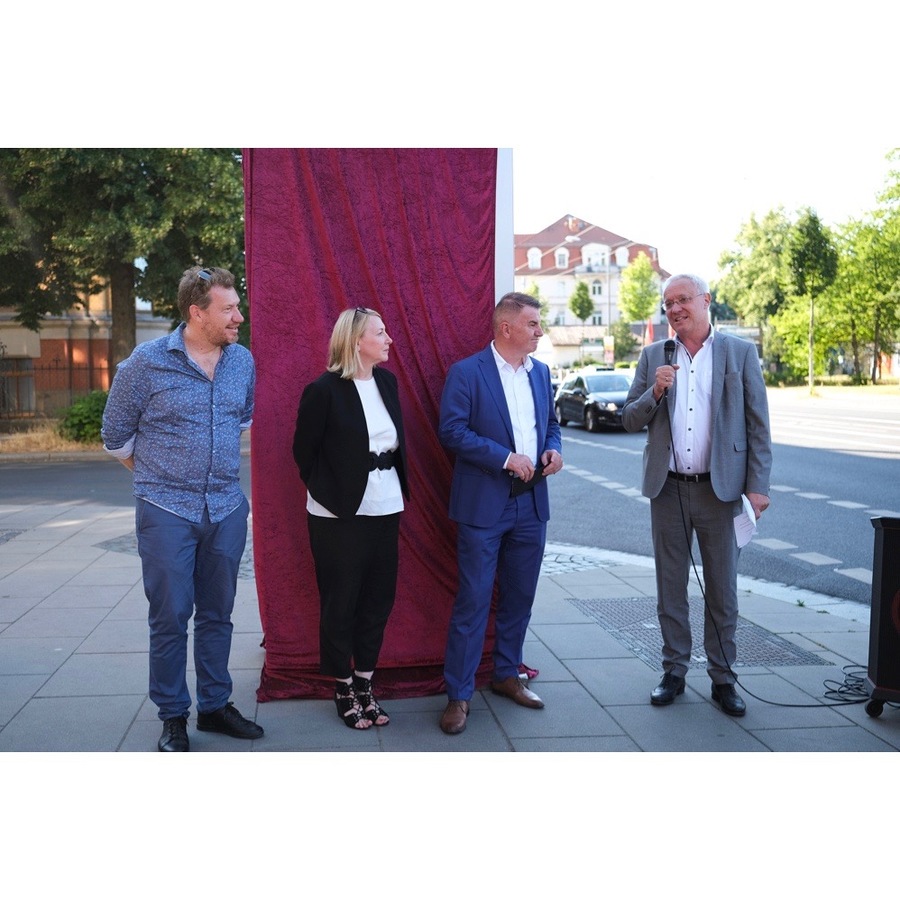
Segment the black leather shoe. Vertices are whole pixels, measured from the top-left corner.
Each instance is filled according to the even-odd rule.
[[[257,739],[264,735],[263,728],[242,716],[231,702],[224,707],[211,713],[198,713],[197,722],[197,729],[201,731],[208,731],[221,733],[232,737],[246,739]]]
[[[746,706],[743,700],[737,693],[733,684],[712,684],[711,693],[711,697],[714,702],[718,703],[723,712],[731,716],[740,717],[745,715],[746,711]]]
[[[666,672],[663,676],[657,687],[651,692],[650,698],[653,705],[666,705],[670,704],[674,701],[675,697],[684,693],[685,685],[685,678],[673,675],[671,672]]]
[[[189,752],[189,741],[187,733],[186,720],[182,715],[164,720],[162,733],[158,742],[158,750],[162,752]]]

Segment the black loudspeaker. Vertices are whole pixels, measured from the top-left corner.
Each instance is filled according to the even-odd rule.
[[[866,685],[870,698],[865,711],[874,718],[881,714],[885,701],[900,701],[900,518],[871,518],[875,530],[868,666]]]

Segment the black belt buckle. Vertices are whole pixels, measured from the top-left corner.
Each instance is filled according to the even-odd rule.
[[[676,472],[669,470],[668,477],[685,482],[698,484],[710,480],[710,473],[706,473],[688,474]]]

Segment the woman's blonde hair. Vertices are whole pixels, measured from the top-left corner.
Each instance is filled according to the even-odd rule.
[[[358,343],[366,331],[369,315],[381,319],[381,314],[372,309],[361,307],[346,310],[340,314],[336,322],[329,342],[327,371],[339,373],[343,379],[353,379],[361,369],[361,363],[358,351]]]

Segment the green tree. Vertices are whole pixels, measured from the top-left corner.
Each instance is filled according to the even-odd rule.
[[[595,306],[590,294],[587,282],[579,281],[576,285],[575,289],[569,300],[569,309],[583,324],[594,312]]]
[[[548,326],[549,305],[547,301],[541,296],[538,284],[535,281],[525,292],[539,301],[540,305],[540,321],[542,330],[546,331]]]
[[[838,255],[830,229],[823,225],[814,211],[807,207],[789,232],[786,248],[789,277],[793,295],[798,301],[808,302],[809,315],[808,338],[808,380],[810,392],[814,389],[815,355],[815,299],[834,282],[837,274]]]
[[[855,381],[864,380],[864,358],[869,355],[871,361],[870,378],[874,383],[879,380],[882,354],[892,354],[900,328],[900,211],[882,208],[844,227],[839,236],[839,260],[837,277],[833,286],[820,297],[823,318],[832,325],[834,346],[848,347]]]
[[[611,326],[609,330],[614,339],[614,360],[617,362],[626,360],[634,352],[638,345],[639,341],[632,332],[629,322],[625,319],[620,319]]]
[[[785,267],[785,247],[791,223],[782,207],[769,212],[759,221],[752,214],[749,221],[743,225],[735,240],[735,246],[721,254],[718,267],[725,273],[716,283],[717,302],[733,309],[745,324],[762,325],[781,308],[787,296],[788,276]]]
[[[239,292],[246,294],[243,252],[243,187],[240,155],[233,149],[68,149],[0,149],[0,265],[5,276],[0,284],[0,305],[15,307],[18,322],[37,331],[44,316],[61,313],[78,303],[78,294],[96,293],[109,286],[112,306],[111,360],[113,364],[127,356],[135,346],[135,301],[138,295],[151,302],[155,312],[178,320],[175,298],[179,275],[192,263],[228,267],[239,281]],[[143,269],[134,263],[141,258],[147,263]]]
[[[575,289],[569,300],[569,308],[573,313],[582,323],[582,346],[579,351],[583,354],[584,332],[584,325],[586,321],[594,312],[594,302],[590,295],[589,289],[587,283],[580,281],[576,285]]]
[[[642,250],[622,272],[619,295],[619,306],[625,322],[634,323],[640,322],[642,326],[642,344],[646,339],[646,329],[648,320],[658,307],[660,300],[659,280],[653,268],[649,257]]]

